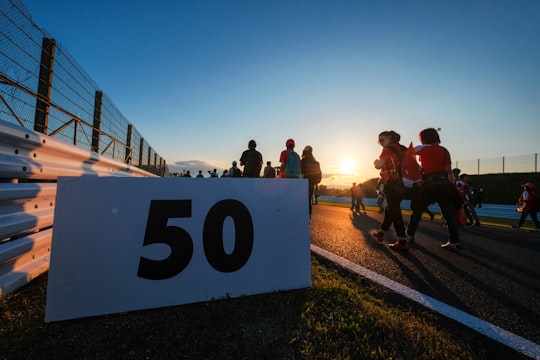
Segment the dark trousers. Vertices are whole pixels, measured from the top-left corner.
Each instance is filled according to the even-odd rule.
[[[395,192],[393,188],[389,187],[385,187],[387,206],[386,208],[383,222],[381,226],[381,230],[385,232],[389,230],[392,223],[397,236],[405,236],[405,229],[400,206],[401,201],[403,195]]]
[[[433,184],[425,183],[415,195],[414,199],[411,199],[411,206],[412,212],[407,231],[409,235],[414,236],[421,218],[422,213],[429,204],[438,203],[442,214],[447,223],[450,243],[459,243],[459,235],[457,222],[454,215],[453,207],[460,207],[459,193],[458,195],[454,184]]]
[[[518,223],[518,226],[521,227],[529,214],[531,215],[531,218],[535,225],[538,230],[540,228],[539,223],[537,217],[537,213],[536,211],[532,211],[528,212],[529,211],[523,211],[521,214],[520,219]]]

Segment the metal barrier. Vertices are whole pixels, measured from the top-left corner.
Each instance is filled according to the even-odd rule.
[[[477,207],[476,210],[478,216],[519,220],[520,216],[520,213],[516,212],[516,206],[512,205],[484,204],[483,203],[481,208]],[[324,202],[338,203],[345,204],[350,204],[351,202],[350,198],[345,197],[319,196],[318,200]],[[374,198],[364,198],[363,205],[370,206],[377,206],[376,199]],[[403,200],[401,203],[401,208],[405,210],[410,210],[410,200]],[[431,211],[440,212],[440,210],[437,204],[432,204],[428,207]]]
[[[37,276],[48,270],[53,227],[56,190],[56,181],[59,176],[120,176],[155,177],[156,175],[141,169],[77,147],[55,139],[41,133],[0,120],[0,297],[12,292],[29,282]]]

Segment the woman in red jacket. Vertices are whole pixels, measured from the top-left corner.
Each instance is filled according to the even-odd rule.
[[[379,143],[383,148],[379,158],[374,161],[374,168],[381,170],[381,178],[385,177],[387,179],[384,185],[384,191],[386,196],[387,206],[385,212],[384,219],[379,230],[373,231],[372,234],[380,243],[384,240],[384,235],[389,229],[392,223],[397,236],[397,241],[388,245],[393,249],[408,251],[409,248],[402,216],[400,205],[404,191],[400,168],[402,156],[398,155],[404,151],[399,143],[400,135],[393,131],[384,131],[379,134]]]
[[[447,242],[441,245],[442,248],[449,249],[462,249],[459,235],[457,222],[454,214],[453,207],[460,207],[460,202],[459,195],[456,189],[454,176],[452,171],[450,154],[447,149],[440,145],[440,139],[437,130],[433,128],[428,128],[423,130],[419,134],[419,138],[422,144],[415,148],[415,154],[418,155],[424,173],[423,178],[424,182],[422,186],[421,195],[421,208],[425,207],[432,203],[438,203],[442,214],[447,223],[449,238]],[[418,223],[420,219],[416,217],[411,217],[407,232],[409,236],[414,236]]]

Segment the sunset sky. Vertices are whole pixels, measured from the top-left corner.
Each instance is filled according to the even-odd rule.
[[[402,0],[388,1],[335,1],[171,0],[144,1],[23,0],[34,21],[63,45],[173,170],[188,169],[192,171],[229,168],[232,160],[238,160],[250,139],[255,139],[265,162],[269,159],[275,166],[288,138],[295,138],[300,154],[305,145],[311,145],[324,173],[323,185],[346,185],[378,176],[372,162],[381,152],[376,136],[383,130],[394,130],[402,135],[402,144],[418,143],[417,132],[427,127],[441,128],[442,144],[450,150],[454,161],[538,153],[540,148],[540,0],[464,1]]]

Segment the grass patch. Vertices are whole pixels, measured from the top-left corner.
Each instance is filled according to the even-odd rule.
[[[18,291],[0,299],[0,359],[27,359],[44,358],[67,359],[332,359],[479,359],[505,358],[520,359],[525,357],[454,322],[438,315],[364,278],[357,277],[318,257],[312,257],[312,273],[313,283],[311,288],[268,294],[88,318],[45,324],[44,317],[47,275],[43,275]]]

